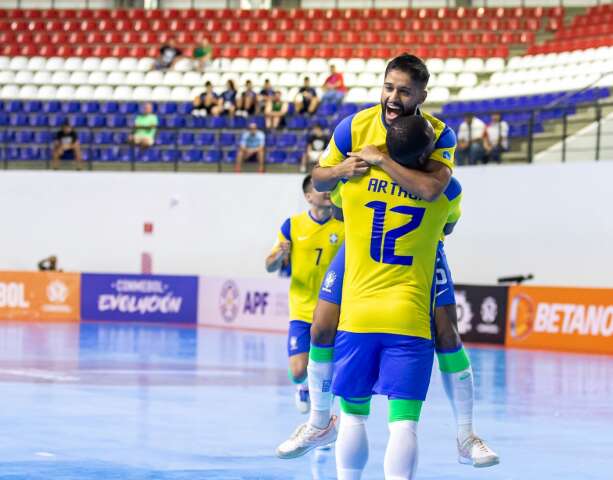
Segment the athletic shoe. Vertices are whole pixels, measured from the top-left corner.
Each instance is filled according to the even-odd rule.
[[[289,439],[280,444],[276,451],[277,456],[282,459],[293,459],[304,455],[316,447],[327,446],[335,441],[337,437],[337,433],[336,423],[337,417],[333,415],[326,427],[322,429],[311,426],[308,422],[301,425],[296,429]]]
[[[493,466],[499,464],[499,458],[497,454],[487,446],[481,438],[475,435],[472,435],[465,440],[461,445],[459,441],[457,442],[458,450],[458,459],[459,463],[464,464],[471,465],[477,468],[483,468]]]
[[[295,403],[297,408],[300,413],[305,414],[309,413],[310,409],[310,400],[309,391],[300,387],[302,386],[297,386],[295,394]]]

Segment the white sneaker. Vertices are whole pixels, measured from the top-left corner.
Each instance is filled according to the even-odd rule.
[[[310,400],[309,391],[302,388],[298,386],[295,393],[295,403],[297,408],[300,413],[305,414],[309,413],[310,409]]]
[[[334,414],[326,427],[322,429],[311,426],[308,422],[301,425],[296,429],[289,439],[280,444],[276,451],[277,456],[282,459],[293,459],[304,455],[314,448],[331,444],[336,440],[338,432],[336,426],[337,417]]]
[[[461,445],[459,441],[457,442],[458,450],[458,459],[459,463],[464,464],[471,465],[477,468],[483,468],[493,466],[499,464],[499,458],[497,454],[487,446],[481,438],[475,435],[472,435],[465,440]]]

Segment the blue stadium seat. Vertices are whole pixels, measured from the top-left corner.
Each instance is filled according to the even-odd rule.
[[[292,147],[296,145],[297,141],[297,137],[295,134],[289,133],[282,133],[279,137],[277,141],[277,147],[282,148]]]
[[[182,102],[180,103],[176,103],[177,109],[176,111],[181,115],[187,115],[191,114],[193,106],[192,103],[186,102]]]
[[[233,147],[237,145],[237,139],[235,134],[231,133],[221,133],[219,136],[219,144],[223,147]]]
[[[135,102],[122,102],[120,103],[119,104],[119,109],[120,113],[130,115],[137,114],[139,110],[139,104]]]
[[[32,147],[22,147],[21,149],[20,147],[19,159],[23,161],[31,161],[40,159],[40,152],[38,148]]]
[[[203,152],[200,150],[186,150],[182,151],[182,161],[187,162],[193,163],[198,162],[202,162],[203,160]]]
[[[23,111],[26,113],[35,113],[41,111],[42,107],[42,102],[40,101],[35,100],[31,100],[29,101],[25,101],[23,105]]]
[[[286,156],[287,158],[286,152],[281,150],[274,150],[270,152],[269,152],[267,156],[267,159],[268,163],[284,163],[286,160]]]
[[[177,104],[173,102],[163,102],[159,104],[158,105],[158,112],[163,115],[168,115],[175,114],[177,111]]]
[[[125,128],[127,125],[127,119],[124,115],[118,114],[120,115],[107,115],[106,120],[106,124],[111,128]]]
[[[233,164],[236,163],[237,151],[233,149],[225,151],[224,162],[229,164]]]
[[[172,128],[184,128],[186,123],[184,118],[179,116],[175,116],[177,117],[172,117],[170,121],[168,122],[168,126]]]
[[[297,140],[296,147],[300,150],[305,151],[308,143],[307,139],[308,141],[307,135],[298,135]]]
[[[313,116],[308,119],[308,127],[311,128],[317,125],[319,125],[321,128],[326,129],[330,127],[330,123],[326,117],[321,117]]]
[[[294,129],[303,129],[308,127],[308,119],[303,116],[288,116],[285,120],[287,128]]]
[[[162,151],[162,157],[161,157],[163,162],[174,162],[179,161],[181,154],[180,156],[180,151],[176,149],[168,149]]]
[[[50,115],[49,118],[49,122],[52,127],[54,127],[58,128],[62,126],[67,117],[61,114],[57,115]]]
[[[0,114],[0,126],[8,126],[10,123],[10,116],[7,114],[3,114]]]
[[[227,127],[226,118],[227,117],[203,117],[205,118],[205,122],[206,128],[219,129],[225,128]]]
[[[338,109],[338,113],[344,117],[354,114],[360,109],[360,106],[356,104],[352,103],[347,103],[340,105],[340,108]]]
[[[100,106],[98,102],[92,102],[94,101],[90,102],[83,102],[81,105],[81,112],[87,114],[91,114],[98,113],[100,110]]]
[[[158,143],[162,145],[168,145],[175,144],[176,142],[177,137],[175,133],[173,132],[165,131],[161,131],[157,136],[157,143]]]
[[[138,153],[135,160],[142,162],[159,162],[161,157],[159,149],[154,148],[149,148],[144,151]]]
[[[277,135],[271,134],[270,133],[265,136],[266,147],[272,147],[276,146],[277,140]]]
[[[49,116],[45,114],[33,114],[31,115],[30,116],[30,122],[32,126],[41,127],[45,127],[49,126]]]
[[[184,146],[193,145],[194,143],[194,134],[190,132],[181,132],[179,135],[178,141],[180,146]]]
[[[34,139],[34,143],[43,144],[49,144],[56,139],[54,133],[46,130],[42,130],[44,131],[39,131],[35,132]],[[0,137],[0,142],[2,141]]]
[[[215,144],[215,135],[212,133],[204,132],[206,133],[199,133],[195,135],[195,145],[202,146],[210,146]]]
[[[82,130],[77,133],[79,142],[82,144],[88,144],[92,143],[93,137],[93,135],[91,131],[86,130]],[[102,143],[100,142],[95,142],[98,143]]]
[[[337,113],[337,109],[338,107],[336,104],[332,103],[324,103],[319,106],[317,111],[317,115],[320,116],[327,116],[332,115]]]
[[[23,114],[12,114],[14,115],[10,115],[10,125],[16,127],[20,127],[29,126],[29,119],[27,115]]]
[[[20,157],[20,150],[18,147],[10,146],[5,149],[5,158],[8,160],[18,160]]]
[[[259,130],[260,129],[265,129],[265,120],[264,116],[258,115],[259,116],[255,116],[249,117],[247,123],[255,122]]]
[[[98,144],[113,144],[113,133],[108,131],[98,131],[93,134],[93,143]]]
[[[102,128],[107,126],[106,123],[106,116],[102,115],[89,115],[87,118],[87,125],[91,128]]]
[[[0,130],[0,142],[1,144],[10,143],[14,141],[14,132],[13,132],[6,130]]]
[[[134,149],[131,147],[122,147],[119,149],[118,158],[115,159],[122,162],[131,162],[135,157]]]
[[[81,107],[79,102],[75,101],[68,101],[70,102],[62,103],[61,109],[63,113],[77,113],[81,111]]]
[[[242,116],[236,116],[234,117],[227,117],[226,122],[227,128],[242,129],[246,128],[247,126],[247,118]]]
[[[170,121],[168,118],[168,117],[161,116],[159,117],[158,118],[158,127],[163,128],[169,127],[170,125]]]
[[[61,111],[61,102],[56,100],[51,100],[53,101],[48,101],[44,103],[43,104],[42,109],[44,113],[57,113]]]
[[[204,117],[196,117],[189,115],[183,117],[185,121],[185,124],[186,128],[205,128],[206,126],[206,121]]]
[[[298,164],[300,163],[302,158],[303,152],[298,150],[295,150],[288,152],[286,160],[287,165],[288,164]]]
[[[71,125],[75,128],[82,128],[87,126],[87,122],[88,122],[87,116],[83,115],[73,115],[71,119]]]
[[[119,106],[118,102],[102,102],[100,106],[100,112],[106,114],[113,114],[119,111]]]
[[[207,163],[217,163],[221,161],[222,159],[222,151],[217,149],[210,149],[212,150],[207,150],[204,155],[204,162]]]
[[[95,161],[99,161],[100,159],[100,149],[96,148],[84,148],[86,149],[82,149],[83,160],[87,162]]]
[[[10,113],[18,113],[22,111],[22,102],[18,100],[12,100],[8,102],[8,105],[6,105],[6,111]]]
[[[0,100],[0,112],[4,112],[5,110],[5,102],[2,100]]]

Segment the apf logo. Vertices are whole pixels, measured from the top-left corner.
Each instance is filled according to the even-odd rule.
[[[482,323],[477,324],[476,330],[481,333],[497,335],[500,331],[500,327],[495,323],[498,316],[498,305],[496,299],[492,295],[484,298],[480,309],[481,319]]]
[[[337,277],[335,272],[331,269],[326,275],[323,282],[323,286],[322,289],[327,292],[331,292],[331,289],[334,284]]]
[[[462,291],[458,291],[455,293],[456,299],[456,309],[458,320],[458,329],[460,334],[465,334],[472,330],[472,323],[473,314],[471,305],[468,301],[466,297],[466,292]]]
[[[226,322],[233,322],[236,318],[239,311],[239,301],[240,293],[235,281],[229,280],[222,285],[219,301],[220,312],[223,318]]]
[[[55,303],[64,303],[67,299],[69,294],[69,290],[67,286],[63,281],[55,280],[48,284],[46,291],[47,297],[50,302]]]

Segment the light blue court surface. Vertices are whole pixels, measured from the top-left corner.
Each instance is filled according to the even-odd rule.
[[[0,479],[62,480],[102,479],[106,480],[289,479],[334,478],[334,461],[328,454],[284,462],[273,457],[274,448],[304,418],[296,412],[293,402],[293,390],[286,377],[285,336],[206,329],[138,326],[115,324],[1,324],[0,329]],[[494,468],[479,470],[456,463],[454,422],[436,369],[420,425],[420,458],[418,479],[568,480],[613,479],[613,358],[482,348],[472,348],[471,353],[477,384],[477,429],[501,456],[502,464]],[[371,456],[364,478],[381,480],[383,453],[387,435],[385,401],[375,401],[369,424]]]

